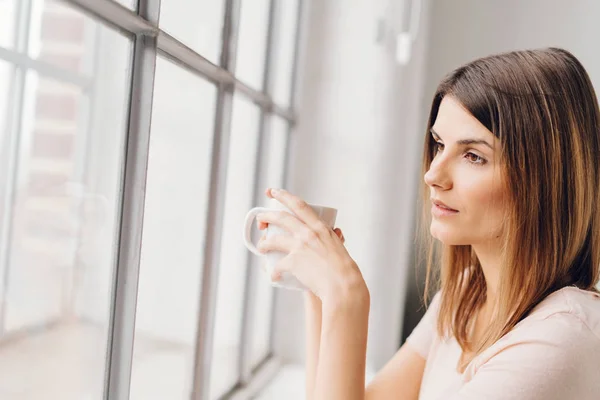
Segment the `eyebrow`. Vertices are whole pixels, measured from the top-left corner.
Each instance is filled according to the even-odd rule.
[[[485,140],[481,139],[476,139],[469,138],[465,139],[462,139],[456,142],[460,145],[467,145],[480,144],[485,145],[491,149],[493,150],[494,149],[492,145]],[[433,128],[430,128],[430,132],[434,137],[435,139],[440,140],[441,140],[440,136],[437,133]]]

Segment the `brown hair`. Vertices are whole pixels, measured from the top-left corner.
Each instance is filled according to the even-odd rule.
[[[486,285],[480,263],[470,245],[460,246],[436,244],[428,237],[429,257],[425,287],[425,297],[430,289],[434,253],[439,255],[441,300],[438,322],[439,335],[453,334],[462,349],[473,353],[458,369],[463,370],[473,358],[507,333],[549,294],[563,287],[572,285],[585,290],[598,291],[594,288],[600,277],[600,214],[597,206],[600,186],[600,114],[594,89],[582,64],[568,51],[556,47],[503,53],[475,60],[451,72],[439,85],[432,102],[424,148],[423,173],[428,170],[435,154],[435,143],[429,132],[435,121],[442,99],[447,95],[454,98],[500,140],[504,174],[509,194],[504,230],[504,241],[495,317],[479,343],[470,343],[468,333],[475,313],[485,301]],[[430,223],[428,187],[424,184],[424,224]]]

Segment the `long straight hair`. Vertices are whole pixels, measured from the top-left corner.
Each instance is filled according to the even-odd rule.
[[[475,314],[486,299],[486,284],[479,260],[470,245],[457,246],[435,243],[428,234],[428,261],[425,288],[425,299],[432,288],[434,257],[440,267],[436,286],[442,291],[437,330],[441,336],[453,335],[463,350],[472,355],[465,358],[459,368],[462,372],[471,360],[507,333],[549,294],[565,286],[575,286],[584,290],[597,291],[595,287],[600,277],[600,214],[598,208],[600,180],[600,114],[597,99],[589,77],[581,63],[568,51],[556,47],[498,54],[475,60],[453,71],[439,84],[431,106],[424,149],[423,174],[428,170],[435,155],[435,142],[428,133],[435,122],[442,99],[450,95],[500,140],[504,180],[508,191],[500,274],[494,318],[479,342],[469,341],[469,334]],[[423,184],[424,224],[431,223],[428,187]]]

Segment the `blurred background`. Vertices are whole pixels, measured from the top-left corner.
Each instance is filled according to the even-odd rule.
[[[360,267],[372,293],[367,364],[369,380],[397,350],[422,316],[423,270],[415,244],[422,142],[429,104],[439,80],[452,69],[475,58],[503,51],[550,46],[566,47],[584,63],[596,88],[600,88],[600,56],[595,38],[600,37],[600,2],[593,0],[482,1],[478,0],[0,0],[0,399],[90,399],[303,399],[304,319],[301,292],[271,288],[260,268],[262,260],[248,252],[242,242],[243,219],[250,207],[268,204],[262,192],[268,187],[284,187],[308,201],[339,208],[337,224],[344,231],[347,248]]]

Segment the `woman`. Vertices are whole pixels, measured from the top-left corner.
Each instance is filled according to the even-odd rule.
[[[345,400],[423,399],[428,400],[506,399],[533,400],[600,399],[600,296],[595,287],[600,277],[600,213],[598,207],[600,179],[600,115],[597,99],[585,69],[573,55],[562,49],[550,48],[501,54],[476,60],[455,70],[441,82],[432,103],[424,149],[424,188],[430,236],[437,241],[437,248],[430,247],[430,254],[440,254],[439,289],[426,313],[403,346],[365,389],[364,383],[369,294],[358,267],[345,250],[341,230],[330,231],[301,199],[285,191],[268,189],[266,194],[286,204],[297,216],[282,212],[270,212],[259,217],[259,229],[273,223],[286,229],[293,235],[260,240],[262,251],[278,250],[288,252],[275,271],[290,271],[312,291],[306,294],[308,347],[307,368],[307,395],[308,399]],[[430,286],[431,260],[425,285]]]

